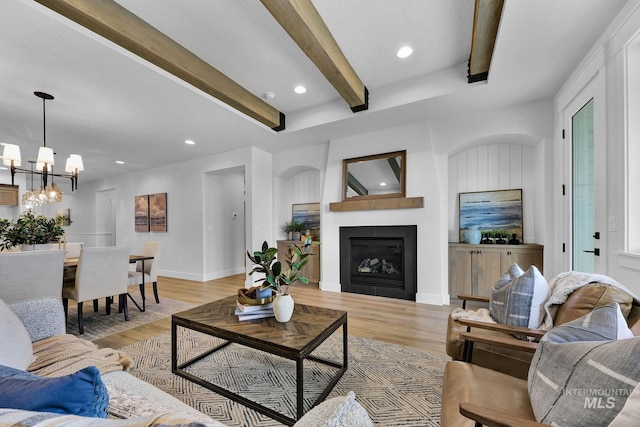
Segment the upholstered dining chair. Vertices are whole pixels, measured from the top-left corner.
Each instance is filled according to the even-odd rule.
[[[8,304],[15,301],[24,300],[28,298],[42,298],[55,297],[60,298],[62,286],[64,261],[64,252],[60,250],[43,250],[41,251],[32,251],[0,253],[0,285],[2,289],[3,301]]]
[[[79,333],[84,334],[83,301],[94,301],[94,311],[97,311],[97,300],[105,297],[106,305],[106,314],[110,315],[111,302],[114,295],[119,295],[119,307],[124,313],[125,321],[129,320],[127,301],[128,285],[127,276],[129,264],[129,254],[130,248],[125,246],[115,247],[82,248],[79,257],[74,286],[65,286],[62,291],[63,303],[66,318],[68,311],[68,300],[71,299],[77,302]]]
[[[144,245],[141,251],[140,255],[153,257],[153,259],[144,261],[144,272],[143,269],[143,262],[139,260],[136,264],[136,271],[129,271],[128,278],[129,285],[139,285],[141,294],[143,298],[143,308],[145,303],[144,301],[145,295],[144,284],[152,283],[153,287],[153,291],[156,303],[159,303],[159,299],[157,287],[157,272],[162,241],[147,241]]]

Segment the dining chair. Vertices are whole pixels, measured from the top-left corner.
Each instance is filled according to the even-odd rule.
[[[94,311],[97,311],[97,300],[105,297],[106,305],[106,314],[110,315],[112,299],[114,295],[119,295],[119,309],[124,312],[125,321],[129,320],[127,301],[128,285],[127,277],[129,262],[129,254],[130,248],[126,246],[114,247],[82,248],[79,255],[78,265],[76,270],[74,286],[65,286],[62,291],[63,303],[66,318],[68,311],[68,300],[73,299],[77,304],[79,333],[84,334],[83,301],[94,301]]]
[[[139,285],[141,294],[143,299],[143,308],[145,303],[145,294],[144,285],[147,283],[153,283],[153,291],[156,303],[159,303],[159,298],[157,288],[157,273],[159,258],[162,242],[158,241],[147,241],[144,245],[141,251],[140,255],[153,257],[153,259],[144,261],[138,261],[136,264],[136,271],[129,271],[128,280],[129,285]]]
[[[29,251],[0,253],[0,286],[2,290],[2,299],[6,304],[30,298],[46,298],[53,297],[60,298],[63,279],[64,253],[62,250],[44,250],[42,251]]]
[[[66,242],[64,245],[65,250],[66,250],[65,254],[65,258],[78,258],[81,250],[84,244],[83,242]]]

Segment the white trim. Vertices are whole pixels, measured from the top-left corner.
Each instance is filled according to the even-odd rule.
[[[617,252],[616,254],[619,266],[635,270],[640,270],[640,254],[631,253],[625,252]]]
[[[342,292],[341,289],[341,284],[339,283],[333,283],[321,280],[319,286],[320,289],[324,291],[335,292]]]
[[[417,293],[416,296],[416,303],[422,304],[426,304],[440,306],[446,306],[450,305],[450,297],[448,294],[444,295],[433,294]]]

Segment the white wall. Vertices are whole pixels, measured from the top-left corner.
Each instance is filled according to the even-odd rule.
[[[240,273],[244,271],[245,244],[244,182],[245,175],[243,166],[204,174],[204,209],[203,213],[204,241],[203,259],[204,271],[204,280],[210,280],[216,278]]]
[[[441,119],[429,121],[429,126],[436,155],[445,157],[448,186],[445,211],[448,219],[446,232],[448,240],[457,241],[457,192],[502,189],[522,184],[525,214],[525,241],[544,245],[545,276],[558,274],[553,268],[558,249],[552,244],[554,235],[554,166],[553,159],[554,129],[553,102],[549,99],[497,109],[485,109],[481,111],[469,111]],[[496,157],[488,154],[495,152],[487,150],[497,150],[498,165],[494,163]]]
[[[264,240],[272,241],[272,184],[265,176],[271,176],[271,154],[254,147],[250,147],[194,160],[112,177],[80,185],[75,197],[64,201],[71,209],[74,235],[83,237],[89,246],[98,245],[102,232],[102,213],[98,213],[98,194],[107,193],[115,205],[115,225],[116,244],[130,246],[133,253],[139,251],[147,240],[161,240],[163,245],[158,274],[174,277],[202,281],[248,270],[244,262],[244,249],[255,247]],[[168,201],[168,229],[166,233],[153,232],[141,233],[134,231],[133,196],[166,192]],[[235,211],[238,215],[237,220],[231,217]],[[242,224],[246,220],[246,231]]]
[[[439,305],[448,304],[447,279],[447,252],[442,240],[446,238],[446,210],[440,208],[446,205],[446,167],[443,177],[437,166],[437,159],[433,152],[427,123],[421,123],[330,141],[321,209],[322,233],[321,257],[322,261],[320,287],[324,290],[340,291],[339,227],[343,226],[378,225],[417,225],[418,243],[418,279],[416,300],[419,302]],[[342,159],[401,150],[407,150],[406,179],[406,197],[424,197],[424,208],[414,209],[373,210],[347,212],[329,212],[329,203],[342,201]]]
[[[451,156],[448,163],[449,171],[449,222],[449,242],[459,242],[459,193],[468,192],[489,191],[513,189],[522,189],[523,205],[523,243],[536,243],[534,236],[534,199],[537,183],[540,178],[535,172],[544,168],[535,164],[534,146],[512,144],[491,144],[472,148]]]
[[[640,2],[630,1],[615,19],[559,92],[555,99],[556,135],[556,147],[562,143],[558,134],[562,126],[562,111],[584,88],[598,76],[605,76],[604,94],[605,108],[596,111],[595,124],[603,123],[606,128],[605,148],[604,171],[595,176],[597,186],[604,181],[606,198],[597,202],[598,214],[604,218],[600,244],[603,255],[606,259],[605,270],[600,272],[608,275],[621,282],[637,294],[640,294],[640,256],[628,253],[626,245],[627,222],[639,220],[628,215],[625,197],[626,192],[637,192],[639,188],[626,188],[626,172],[629,167],[636,167],[637,159],[626,159],[627,144],[639,144],[634,140],[628,140],[627,126],[631,121],[637,122],[636,117],[626,117],[627,98],[639,95],[627,91],[625,70],[626,64],[625,53],[629,41],[640,32]],[[560,228],[563,213],[561,202],[556,203],[556,229]],[[559,172],[556,176],[556,186],[563,182],[563,175]],[[556,162],[557,169],[562,169],[569,165]],[[568,261],[564,260],[563,268],[568,268]]]
[[[324,143],[315,146],[285,151],[274,155],[273,162],[274,208],[274,227],[276,239],[283,239],[284,237],[280,231],[280,226],[292,218],[292,205],[299,203],[310,203],[321,202],[322,194],[329,143]]]

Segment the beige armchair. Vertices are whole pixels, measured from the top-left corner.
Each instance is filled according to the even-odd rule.
[[[449,318],[446,342],[447,353],[454,360],[466,361],[523,379],[527,377],[530,362],[536,347],[536,343],[517,339],[512,335],[529,336],[536,342],[546,331],[462,319],[456,320]],[[574,291],[556,311],[553,324],[557,326],[578,318],[598,307],[616,301],[620,306],[628,324],[637,335],[640,330],[640,324],[637,324],[640,313],[640,308],[633,304],[633,297],[619,288],[599,283],[591,283]],[[479,297],[471,297],[477,302]],[[632,325],[639,329],[635,330]]]
[[[119,306],[124,313],[125,321],[129,320],[127,301],[128,285],[127,279],[129,262],[129,247],[103,247],[101,248],[85,248],[81,250],[75,277],[74,286],[65,286],[62,291],[63,303],[66,318],[68,311],[68,300],[71,299],[77,302],[79,332],[84,334],[83,301],[94,301],[94,311],[97,311],[97,299],[106,298],[106,314],[110,315],[111,300],[114,295],[119,295]]]
[[[139,285],[143,303],[142,307],[145,308],[145,292],[144,285],[151,282],[153,286],[153,291],[156,303],[159,303],[159,299],[157,287],[157,273],[162,242],[158,241],[150,241],[145,243],[140,255],[154,257],[150,260],[140,261],[136,262],[136,270],[128,272],[128,285]]]

